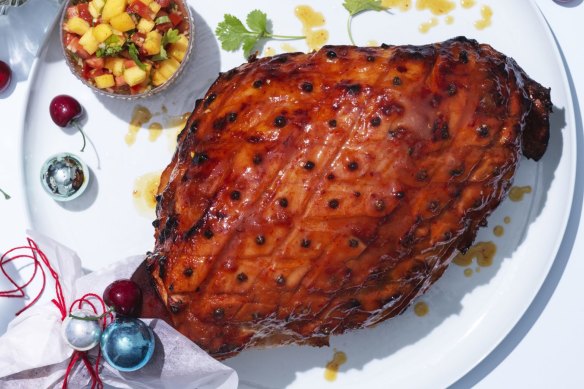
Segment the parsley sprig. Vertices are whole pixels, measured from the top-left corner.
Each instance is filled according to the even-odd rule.
[[[151,58],[155,61],[160,61],[168,59],[168,55],[166,51],[165,46],[168,44],[176,43],[180,38],[179,31],[175,29],[170,29],[163,35],[160,51],[160,53]]]
[[[388,8],[382,5],[380,0],[345,0],[343,6],[349,13],[349,17],[347,23],[347,30],[351,41],[353,45],[356,45],[352,35],[352,31],[351,26],[353,17],[361,13],[368,11],[374,11],[378,12],[387,10]]]
[[[219,23],[215,31],[223,49],[229,51],[235,51],[242,47],[245,56],[249,56],[258,42],[263,39],[288,39],[292,40],[299,39],[305,39],[305,36],[299,36],[277,35],[268,31],[267,24],[267,15],[259,10],[253,10],[247,16],[246,21],[247,27],[235,16],[228,14],[224,14],[224,20]]]

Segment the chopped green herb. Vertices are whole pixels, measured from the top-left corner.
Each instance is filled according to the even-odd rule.
[[[164,35],[162,39],[161,44],[160,53],[152,57],[152,60],[157,61],[161,61],[167,59],[168,57],[165,47],[168,44],[176,43],[180,38],[179,31],[175,29],[169,29]]]
[[[128,43],[128,52],[131,58],[141,70],[146,70],[146,66],[141,62],[138,56],[138,50],[135,45],[134,43],[130,43],[129,45]]]
[[[247,16],[246,21],[247,27],[235,16],[228,14],[224,14],[224,20],[219,23],[215,31],[223,49],[229,51],[236,51],[242,46],[245,57],[249,55],[259,40],[264,39],[304,39],[306,36],[295,36],[275,35],[268,31],[267,26],[267,15],[259,10],[253,10]]]
[[[123,50],[123,47],[120,45],[113,45],[109,46],[106,46],[102,48],[100,46],[96,52],[96,56],[98,57],[102,57],[115,56]]]
[[[355,42],[352,35],[351,25],[352,19],[356,15],[366,11],[377,11],[377,12],[386,10],[389,8],[382,5],[381,0],[345,0],[343,6],[349,13],[349,17],[347,23],[347,30],[351,41],[354,46]]]
[[[111,34],[104,42],[105,44],[109,46],[110,45],[114,45],[119,43],[120,42],[120,38],[116,35]]]

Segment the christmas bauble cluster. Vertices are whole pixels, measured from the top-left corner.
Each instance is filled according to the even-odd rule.
[[[107,306],[115,312],[115,318],[102,332],[99,323],[99,319],[92,311],[84,310],[73,311],[63,323],[62,333],[65,340],[73,349],[80,351],[88,351],[99,344],[104,359],[114,368],[120,371],[135,371],[146,365],[153,355],[155,342],[153,331],[142,321],[138,318],[141,308],[142,294],[138,285],[130,280],[124,279],[115,281],[106,288],[103,295],[103,299]]]

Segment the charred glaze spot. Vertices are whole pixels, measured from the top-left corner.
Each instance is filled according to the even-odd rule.
[[[218,219],[223,219],[227,217],[228,216],[224,213],[220,211],[217,211],[215,214]]]
[[[188,239],[195,235],[203,226],[205,222],[205,217],[201,217],[185,234],[185,239]]]
[[[197,129],[198,131],[199,122],[198,120],[194,120],[191,124],[189,128],[189,132],[192,133],[196,133]]]
[[[266,239],[265,238],[263,235],[257,235],[255,241],[257,245],[261,245],[265,244]]]
[[[493,175],[495,176],[499,176],[501,173],[501,168],[499,167],[495,167],[493,170]]]
[[[489,127],[485,124],[483,124],[477,128],[477,132],[479,136],[483,138],[488,137],[489,133]]]
[[[337,121],[334,119],[332,119],[328,121],[328,123],[329,127],[334,128],[338,127],[337,126]]]
[[[281,63],[286,63],[288,60],[288,56],[285,54],[284,54],[277,57],[277,61]]]
[[[158,228],[160,224],[160,220],[159,219],[155,219],[152,223],[152,225],[154,228]]]
[[[233,112],[229,113],[227,117],[228,121],[232,123],[233,121],[234,123],[237,118],[237,114],[236,112]]]
[[[304,82],[303,84],[302,82],[301,88],[303,91],[309,93],[313,91],[313,85],[309,82]]]
[[[208,229],[206,229],[203,234],[204,234],[205,238],[209,239],[213,238],[214,234],[212,230]]]
[[[479,226],[481,227],[485,227],[489,224],[488,223],[486,218],[484,219],[479,222]]]
[[[236,201],[240,199],[241,195],[241,193],[239,191],[235,190],[233,191],[232,191],[230,195],[231,199]]]
[[[442,96],[435,94],[434,94],[431,99],[430,104],[433,108],[437,108],[439,105],[442,99]]]
[[[174,291],[174,283],[171,283],[168,288],[169,291],[172,292]]]
[[[328,206],[332,209],[336,209],[340,206],[338,205],[340,204],[338,199],[331,199],[330,201],[329,199]]]
[[[452,238],[453,235],[451,231],[448,231],[444,233],[444,240],[448,240],[452,239]]]
[[[400,240],[400,244],[404,247],[410,247],[414,244],[415,238],[414,240],[414,235],[411,233],[409,232],[403,236]]]
[[[407,72],[407,68],[403,65],[398,65],[396,69],[397,69],[398,72],[403,73]]]
[[[254,80],[253,87],[257,89],[262,87],[263,85],[263,81],[261,80],[256,80],[255,82]]]
[[[223,308],[216,308],[213,312],[213,317],[216,319],[221,319],[225,316],[224,315],[225,312]]]
[[[330,335],[331,331],[331,329],[330,327],[325,325],[325,326],[320,327],[320,332],[325,335]]]
[[[301,247],[306,248],[310,247],[311,244],[311,240],[304,238],[306,239],[302,239],[301,243]]]
[[[355,299],[350,299],[346,304],[347,309],[353,309],[361,307],[361,304],[359,300]]]
[[[402,83],[402,81],[400,77],[396,76],[395,76],[392,81],[394,86],[400,86]]]
[[[422,182],[427,180],[428,178],[428,174],[426,170],[424,169],[420,170],[416,173],[416,180]]]
[[[464,50],[462,50],[459,54],[459,61],[464,64],[468,63],[468,53]]]
[[[457,86],[453,83],[452,83],[448,85],[447,90],[447,94],[450,96],[454,96],[457,92]]]
[[[439,203],[439,202],[434,200],[432,202],[431,200],[429,204],[428,205],[428,210],[432,212],[436,212],[437,209],[438,211]]]
[[[248,280],[248,276],[244,273],[242,272],[238,274],[237,277],[236,277],[239,282],[244,282]]]
[[[458,169],[454,169],[450,170],[450,174],[452,177],[456,177],[461,175],[464,171],[464,169],[462,168],[456,168]]]
[[[288,202],[287,198],[280,198],[278,202],[281,207],[283,208],[287,208],[288,206]]]
[[[378,127],[381,123],[381,118],[377,116],[375,117],[373,117],[370,121],[371,126],[376,127]]]
[[[255,154],[252,161],[255,165],[258,165],[262,163],[263,159],[263,157],[259,154]]]
[[[312,170],[315,166],[314,162],[310,161],[308,161],[304,163],[303,168],[307,170]]]
[[[335,51],[331,50],[328,50],[326,54],[329,59],[332,59],[337,58],[337,55]]]
[[[204,152],[196,152],[192,160],[196,165],[201,165],[209,159],[208,155]]]
[[[335,175],[333,173],[329,173],[326,178],[329,180],[333,180],[335,179]]]
[[[227,117],[225,116],[214,121],[213,124],[213,129],[216,131],[223,131],[227,125]]]
[[[156,202],[160,202],[162,198],[162,195],[161,194],[157,194],[155,197]]]
[[[276,283],[281,286],[285,284],[285,277],[283,275],[279,275],[276,279]]]
[[[442,140],[446,140],[450,138],[448,123],[444,121],[441,119],[436,119],[432,127],[432,139],[433,141]]]
[[[375,61],[375,57],[371,55],[367,56],[367,61],[369,62],[373,62]]]
[[[353,161],[351,161],[347,166],[350,171],[354,171],[358,169],[358,167],[359,167],[357,162]]]
[[[164,256],[162,256],[159,258],[158,265],[159,278],[164,279],[166,274],[166,257]]]
[[[354,248],[358,247],[359,243],[360,242],[356,239],[349,239],[348,242],[349,247]]]
[[[362,89],[361,85],[357,84],[351,84],[346,87],[346,89],[350,95],[356,95],[360,93]]]
[[[258,320],[262,318],[262,316],[259,312],[256,312],[252,313],[252,319],[254,320]]]
[[[359,198],[361,196],[361,192],[357,191],[354,191],[353,194],[356,198]]]
[[[392,104],[387,104],[382,107],[381,110],[384,116],[389,116],[395,113],[395,114],[399,115],[403,114],[404,110],[404,108],[401,104],[397,103],[390,103]]]
[[[379,199],[375,201],[374,206],[377,211],[382,211],[384,210],[386,206],[384,201],[381,199]]]
[[[250,143],[255,144],[259,143],[263,141],[262,137],[258,136],[251,136],[247,138],[247,141]]]
[[[190,268],[186,268],[183,272],[183,275],[187,277],[188,277],[192,276],[193,272],[193,269],[189,267]]]
[[[278,115],[274,121],[274,125],[279,128],[283,128],[287,123],[287,119],[283,116],[280,115],[279,117]]]
[[[217,96],[215,93],[211,93],[205,100],[204,105],[205,108],[209,106],[216,100]]]
[[[178,219],[176,215],[172,215],[167,218],[164,228],[161,231],[158,238],[159,242],[160,243],[164,243],[178,225]]]
[[[405,197],[405,193],[402,191],[397,191],[399,192],[395,192],[394,195],[397,199],[401,199]]]
[[[381,48],[386,49],[391,47],[391,46],[385,43],[382,43],[381,46]]]

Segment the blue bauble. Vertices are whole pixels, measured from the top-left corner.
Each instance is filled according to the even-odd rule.
[[[125,317],[118,317],[111,324],[107,326],[102,335],[100,345],[104,357],[109,364],[114,368],[120,371],[134,371],[143,367],[152,357],[154,350],[155,339],[152,330],[145,323],[138,319]]]

